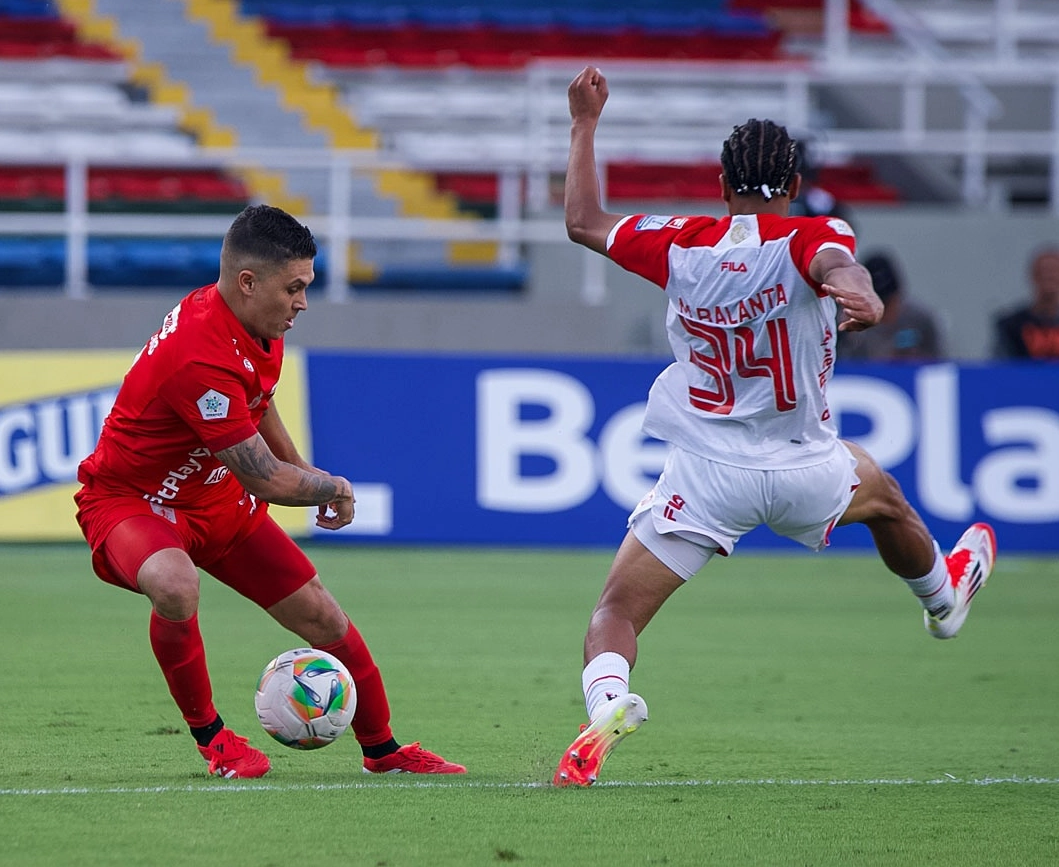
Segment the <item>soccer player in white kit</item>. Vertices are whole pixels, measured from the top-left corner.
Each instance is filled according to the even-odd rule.
[[[594,151],[595,131],[609,91],[600,70],[588,67],[570,84],[571,142],[565,192],[565,214],[569,237],[661,287],[668,298],[667,333],[676,360],[652,384],[643,431],[671,445],[661,477],[629,517],[629,530],[614,560],[585,636],[582,682],[589,722],[564,753],[553,780],[556,785],[592,785],[612,748],[647,719],[646,702],[629,690],[629,674],[636,661],[637,637],[668,597],[716,554],[729,555],[742,535],[762,524],[817,551],[825,547],[835,525],[865,523],[886,566],[906,583],[922,604],[927,632],[939,639],[954,637],[966,619],[973,597],[990,575],[996,552],[994,530],[981,522],[969,527],[946,558],[894,479],[859,446],[839,439],[825,395],[833,371],[837,330],[862,330],[879,323],[884,309],[866,270],[855,261],[855,234],[846,222],[832,217],[788,217],[788,207],[799,191],[795,143],[777,123],[753,119],[735,129],[722,148],[721,190],[727,217],[610,214],[602,210]]]

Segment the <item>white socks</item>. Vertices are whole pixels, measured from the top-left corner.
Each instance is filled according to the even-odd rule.
[[[582,674],[582,682],[586,707],[590,720],[594,721],[596,713],[606,702],[629,693],[629,680],[630,666],[628,661],[618,653],[605,652],[598,655],[588,662]]]
[[[935,561],[931,571],[922,577],[915,579],[903,579],[919,600],[923,607],[933,617],[944,617],[952,608],[955,602],[954,593],[946,562],[936,541],[934,541]]]

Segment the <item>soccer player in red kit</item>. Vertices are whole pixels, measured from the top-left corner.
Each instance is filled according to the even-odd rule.
[[[629,517],[627,530],[590,619],[584,642],[582,684],[589,722],[563,754],[553,779],[555,785],[592,785],[612,748],[647,719],[647,704],[628,687],[641,633],[667,599],[717,554],[729,556],[742,536],[761,524],[816,551],[825,547],[834,526],[865,523],[884,562],[919,599],[927,633],[942,640],[954,637],[965,622],[973,597],[989,576],[997,551],[991,527],[972,524],[946,558],[894,479],[859,445],[840,440],[825,395],[834,368],[836,331],[859,331],[879,323],[884,311],[866,268],[856,262],[854,232],[836,216],[790,217],[789,206],[800,190],[795,141],[775,122],[752,119],[735,129],[722,147],[720,189],[728,216],[615,215],[602,210],[594,154],[594,133],[608,95],[606,80],[596,68],[587,68],[570,84],[571,143],[565,191],[565,215],[569,237],[657,285],[668,297],[667,330],[675,361],[653,382],[642,429],[670,446],[662,475]]]
[[[311,466],[300,456],[272,402],[281,373],[284,336],[304,309],[317,249],[311,232],[284,211],[262,204],[249,207],[235,218],[223,241],[218,282],[192,292],[175,307],[138,355],[125,377],[94,452],[80,464],[77,520],[90,546],[94,570],[104,581],[145,595],[151,603],[149,641],[172,695],[212,773],[228,778],[259,778],[271,768],[267,756],[225,726],[215,707],[197,616],[200,568],[266,610],[278,622],[315,647],[333,654],[347,666],[357,686],[358,705],[351,727],[363,751],[365,772],[463,773],[466,769],[414,744],[399,745],[391,731],[389,706],[381,675],[361,635],[321,581],[308,557],[268,514],[268,504],[318,507],[317,526],[335,530],[353,521],[355,497],[349,481]]]

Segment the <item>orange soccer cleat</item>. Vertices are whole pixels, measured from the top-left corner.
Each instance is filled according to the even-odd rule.
[[[428,774],[459,774],[466,773],[466,767],[447,761],[442,757],[422,748],[419,742],[402,746],[395,752],[376,759],[365,757],[363,761],[364,772],[382,774],[405,773]]]
[[[647,705],[641,697],[631,693],[611,700],[604,705],[595,721],[583,727],[581,733],[564,753],[553,779],[553,784],[557,786],[579,785],[588,786],[597,781],[599,773],[606,759],[621,740],[638,729],[648,718]]]
[[[197,747],[208,764],[209,773],[229,779],[261,777],[269,771],[271,766],[268,757],[262,752],[248,745],[248,739],[237,735],[225,726],[213,739],[207,747]]]

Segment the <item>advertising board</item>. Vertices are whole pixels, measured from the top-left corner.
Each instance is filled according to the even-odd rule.
[[[664,463],[665,447],[639,431],[647,392],[666,360],[570,359],[313,353],[307,359],[314,450],[318,464],[353,480],[359,514],[347,535],[395,542],[613,546],[623,535],[627,513],[649,488]],[[843,365],[829,385],[828,400],[842,434],[863,445],[896,477],[943,546],[954,540],[970,522],[982,519],[993,523],[1005,551],[1059,551],[1059,365],[961,365],[945,363],[929,365]],[[831,540],[836,548],[869,548],[871,537],[862,526],[837,529]],[[764,529],[744,538],[742,547],[789,547]]]
[[[647,392],[666,359],[576,358],[408,355],[290,349],[276,403],[299,448],[319,466],[351,478],[357,496],[357,518],[338,538],[389,543],[613,547],[623,537],[626,515],[652,484],[664,462],[665,446],[639,430]],[[1002,551],[1059,552],[1059,365],[940,365],[839,365],[827,395],[841,433],[865,446],[897,480],[943,546],[951,543],[970,522],[983,519],[995,525]],[[90,450],[134,351],[0,353],[0,540],[79,540],[72,501],[77,464]],[[314,510],[273,507],[273,514],[294,535],[335,539],[335,534],[312,529]],[[837,548],[868,549],[872,539],[862,526],[836,529],[831,542]],[[761,528],[745,537],[739,548],[798,548]]]

